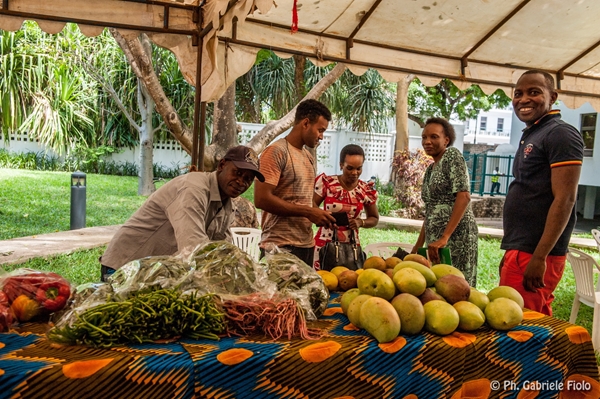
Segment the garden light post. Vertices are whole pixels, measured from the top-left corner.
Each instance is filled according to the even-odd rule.
[[[71,196],[70,219],[70,228],[71,230],[83,228],[86,226],[86,174],[82,172],[76,171],[71,174]]]

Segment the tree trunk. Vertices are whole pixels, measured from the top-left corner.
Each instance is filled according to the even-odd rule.
[[[138,177],[138,195],[148,196],[156,190],[154,182],[153,167],[153,140],[154,132],[152,123],[152,119],[154,108],[154,102],[145,89],[142,82],[138,80],[138,105],[142,118],[140,133],[139,176]]]
[[[209,171],[215,170],[217,166],[217,160],[222,158],[227,150],[237,144],[237,126],[235,112],[235,83],[233,83],[225,92],[221,98],[214,104],[213,119],[213,126],[212,143],[206,149],[212,156],[204,156],[204,170]]]
[[[410,84],[415,77],[413,74],[409,74],[397,83],[396,114],[396,132],[395,151],[401,151],[409,148],[408,113],[408,89]]]
[[[285,116],[278,120],[272,121],[266,124],[264,128],[249,141],[248,146],[255,150],[257,153],[261,153],[274,139],[293,125],[296,110],[296,106],[285,115]],[[302,100],[313,99],[317,99],[342,75],[346,68],[345,64],[339,63],[312,88]]]
[[[158,78],[153,68],[152,60],[147,56],[141,43],[137,37],[128,36],[124,36],[117,30],[113,28],[108,29],[122,49],[128,61],[137,77],[142,80],[149,94],[152,98],[156,106],[156,109],[162,117],[174,138],[179,142],[184,150],[191,155],[192,147],[192,132],[181,120],[176,110],[172,105],[166,96]]]
[[[306,92],[304,76],[304,72],[306,63],[306,57],[298,55],[294,55],[293,57],[295,64],[295,90],[296,98],[298,103],[300,103]]]
[[[152,62],[145,53],[142,45],[138,39],[124,32],[123,36],[117,29],[109,28],[110,32],[123,50],[128,61],[137,77],[143,81],[148,93],[153,100],[157,111],[162,117],[172,135],[187,153],[191,155],[193,139],[191,129],[185,125],[165,94],[153,67]],[[279,135],[292,126],[296,109],[295,107],[280,120],[269,122],[247,145],[259,153]],[[339,62],[333,69],[310,90],[303,99],[316,99],[340,77],[347,67]],[[205,165],[216,165],[217,156],[228,149],[220,148],[218,142],[205,147],[204,158]],[[230,111],[235,112],[233,105]],[[229,141],[224,137],[225,142]],[[212,170],[212,167],[205,170]]]

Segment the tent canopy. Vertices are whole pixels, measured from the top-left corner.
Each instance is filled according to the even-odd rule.
[[[252,67],[259,48],[272,49],[282,56],[304,55],[321,65],[333,62],[344,62],[356,75],[374,67],[389,81],[397,81],[408,74],[414,74],[427,85],[433,85],[443,78],[449,78],[462,88],[476,83],[489,93],[501,87],[509,96],[517,79],[526,69],[543,69],[553,74],[557,80],[560,99],[573,109],[587,101],[600,109],[600,31],[597,27],[597,18],[600,14],[600,2],[596,0],[502,0],[310,0],[297,2],[298,31],[291,34],[294,0],[56,0],[49,2],[38,0],[3,0],[0,4],[0,29],[17,30],[25,19],[35,20],[46,32],[55,33],[61,30],[65,22],[77,22],[85,35],[97,35],[104,26],[115,27],[126,33],[146,32],[157,44],[169,48],[175,53],[188,80],[195,85],[198,42],[202,37],[202,101],[217,99],[228,85]]]

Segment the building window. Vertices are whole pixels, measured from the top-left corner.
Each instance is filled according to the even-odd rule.
[[[497,123],[497,132],[501,133],[503,132],[503,128],[504,120],[503,118],[498,118]]]
[[[593,156],[593,151],[595,135],[596,127],[597,113],[592,113],[588,114],[581,114],[581,126],[580,130],[582,134],[584,142],[584,156],[590,157]]]
[[[480,120],[480,126],[479,130],[482,131],[486,131],[487,129],[487,117],[482,116]]]

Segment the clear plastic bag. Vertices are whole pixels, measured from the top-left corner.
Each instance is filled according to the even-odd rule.
[[[114,294],[122,300],[128,299],[129,293],[162,288],[163,289],[171,289],[179,286],[188,280],[193,272],[192,265],[180,258],[168,256],[153,256],[131,261],[119,269],[108,278],[108,282],[112,288]]]
[[[215,294],[236,295],[245,295],[257,292],[261,292],[269,296],[274,294],[277,289],[276,285],[268,279],[267,271],[264,265],[253,261],[251,257],[236,246],[226,241],[215,241],[198,247],[192,254],[189,263],[193,263],[195,270],[194,275],[196,281],[201,282],[202,289]]]
[[[328,292],[322,280],[315,271],[293,255],[286,253],[269,254],[263,263],[254,262],[250,256],[231,243],[223,241],[202,243],[193,249],[186,249],[176,256],[163,256],[149,257],[130,262],[111,275],[106,283],[88,284],[77,287],[72,307],[62,315],[48,335],[50,339],[63,343],[75,343],[96,346],[109,346],[128,342],[119,330],[118,325],[126,326],[127,336],[135,336],[138,342],[182,336],[195,337],[215,337],[225,329],[225,314],[216,308],[226,300],[235,305],[252,297],[256,301],[274,306],[271,319],[259,321],[269,334],[277,336],[281,331],[271,331],[274,319],[278,318],[277,306],[287,311],[281,319],[297,321],[287,330],[287,334],[298,333],[307,337],[316,336],[307,329],[303,320],[313,320],[320,316],[327,305]],[[207,317],[211,322],[205,323],[196,316]],[[178,323],[193,318],[197,323]],[[137,313],[137,318],[124,320],[133,313]],[[147,320],[145,325],[140,325],[139,319]],[[189,311],[197,305],[198,311]],[[199,325],[215,326],[205,328]]]
[[[20,268],[13,271],[0,275],[0,331],[6,331],[15,322],[44,321],[48,320],[50,315],[63,309],[69,304],[72,292],[72,286],[68,280],[56,273],[36,270],[27,268]]]
[[[329,300],[329,293],[322,279],[311,266],[309,266],[297,257],[287,252],[279,251],[270,251],[262,261],[266,266],[267,270],[268,279],[276,284],[278,292],[289,297],[294,298],[305,312],[307,320],[315,320],[322,315],[326,308]]]

